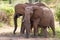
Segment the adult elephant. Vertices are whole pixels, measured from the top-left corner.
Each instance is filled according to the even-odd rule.
[[[24,17],[26,13],[25,12],[27,10],[25,9],[27,6],[30,6],[34,4],[26,3],[25,4],[18,4],[15,6],[14,23],[15,26],[14,26],[15,28],[14,28],[14,31],[13,31],[14,35],[17,28],[17,19],[18,17],[23,16],[23,19],[24,19],[22,23],[22,27],[21,27],[21,33],[23,33],[23,29],[26,29],[27,31],[26,31],[28,35],[28,30],[27,27],[26,27],[27,25],[26,25],[23,27],[24,24],[23,23],[25,19],[24,19]],[[25,22],[26,24],[28,24]],[[27,18],[28,19],[28,18]],[[29,25],[28,25],[29,26]],[[29,27],[28,28],[29,28]]]
[[[38,14],[40,17],[40,19],[39,18],[35,20],[36,19],[32,18],[36,21],[33,23],[33,27],[34,25],[36,28],[36,25],[37,27],[36,22],[38,23],[38,19],[39,21],[40,20],[38,26],[40,26],[43,31],[43,35],[46,37],[48,37],[47,32],[47,27],[51,27],[51,28],[53,32],[53,36],[55,36],[55,30],[54,19],[52,11],[48,8],[43,6],[40,6],[40,8],[41,8],[43,12],[42,12],[42,16],[40,15],[39,14],[41,13],[41,12],[37,14],[38,11],[35,11],[36,15],[35,16],[37,15],[38,18]],[[37,33],[37,32],[36,31],[36,33]]]
[[[26,5],[24,4],[18,4],[15,6],[15,10],[14,19],[14,26],[15,26],[13,34],[14,32],[14,35],[17,28],[17,18],[24,15],[24,13]]]
[[[33,15],[31,16],[31,20],[33,23],[34,33],[34,37],[37,37],[38,33],[38,26],[40,26],[43,31],[45,37],[47,37],[47,27],[51,27],[51,28],[53,32],[53,36],[55,36],[55,32],[54,19],[53,14],[51,10],[49,8],[42,6],[38,7],[40,6],[33,6],[29,9],[33,9],[31,11],[27,9],[29,11],[26,13],[30,14],[31,12],[32,11],[33,11]]]

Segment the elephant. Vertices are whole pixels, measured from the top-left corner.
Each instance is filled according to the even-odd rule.
[[[14,19],[14,27],[15,27],[13,32],[15,35],[15,32],[17,28],[17,18],[21,16],[23,16],[24,12],[25,4],[18,4],[15,6],[15,10]]]
[[[22,27],[25,27],[26,31],[26,37],[28,38],[29,37],[31,24],[30,19],[33,14],[33,9],[31,9],[32,6],[28,7],[26,7],[25,10],[24,22],[24,26]],[[29,14],[29,12],[30,12],[30,13]]]
[[[27,6],[31,6],[34,5],[30,3],[26,3],[24,4],[18,4],[15,6],[15,10],[14,19],[14,26],[15,24],[14,28],[15,26],[13,33],[15,34],[16,29],[17,31],[17,18],[21,16],[23,16],[22,22],[21,26],[22,24],[21,31],[21,35],[23,32],[24,27],[26,30],[29,31],[27,30],[27,26],[26,29],[25,26],[26,26],[28,25],[26,25],[23,27],[24,23],[23,25],[24,20],[25,12]],[[27,34],[29,33],[27,32]],[[25,23],[26,23],[26,22],[25,21]],[[30,24],[30,23],[29,22],[29,24]]]
[[[48,8],[43,6],[39,7],[40,6],[33,6],[29,9],[33,9],[31,10],[32,11],[28,10],[28,14],[32,13],[30,12],[33,11],[33,15],[31,16],[30,21],[34,22],[32,23],[34,30],[34,37],[37,37],[38,33],[38,26],[40,26],[40,27],[43,31],[45,37],[47,37],[47,27],[51,27],[51,28],[53,32],[53,36],[55,36],[55,30],[54,19],[52,11]],[[26,17],[26,19],[27,19],[27,18]]]
[[[36,6],[40,6],[40,5],[37,4],[30,4],[30,3],[26,3],[26,4],[18,4],[15,6],[15,14],[14,14],[14,25],[15,25],[15,28],[13,33],[15,34],[15,32],[17,28],[17,19],[18,17],[23,16],[23,19],[22,18],[23,22],[22,22],[21,33],[24,33],[25,28],[24,25],[25,23],[24,24],[25,8],[29,6],[35,6],[36,5]],[[46,7],[45,5],[41,5],[41,6],[45,6]],[[29,21],[32,22],[32,21]],[[32,8],[33,9],[33,7]],[[32,23],[31,24],[32,25]],[[40,4],[40,3],[39,4]],[[31,8],[30,9],[31,9]],[[34,14],[34,13],[33,13]],[[34,16],[34,15],[33,16]],[[27,24],[26,25],[27,25]]]
[[[40,26],[43,31],[45,37],[48,37],[48,35],[47,35],[47,27],[51,27],[52,30],[53,31],[53,36],[55,36],[55,25],[54,25],[54,17],[53,17],[53,14],[52,11],[49,8],[42,6],[40,8],[42,9],[43,12],[42,12],[43,15],[42,15],[42,17],[40,17],[40,19],[38,18],[38,19],[36,19],[35,24],[33,23],[34,26],[36,27],[35,25],[36,25],[37,20],[40,20],[38,26]],[[37,15],[37,12],[35,16]],[[41,12],[39,13],[38,14],[40,14]],[[41,15],[40,16],[41,16]],[[34,19],[34,18],[33,18]],[[36,32],[37,33],[37,32]]]
[[[25,14],[27,14],[25,16],[28,15],[27,17],[24,17],[24,19],[26,19],[23,24],[23,26],[27,25],[27,27],[29,26],[27,24],[30,21],[30,24],[32,24],[32,21],[33,21],[33,24],[34,24],[34,18],[36,20],[35,18],[38,18],[38,17],[36,17],[36,15],[35,15],[35,10],[37,10],[38,12],[43,12],[43,11],[41,11],[41,9],[39,9],[39,6],[30,6],[25,8],[29,8],[27,9],[28,11],[24,11],[27,12]],[[35,32],[38,32],[36,31],[37,30],[37,27],[35,27],[33,26],[35,30],[34,30],[34,35],[35,35]],[[30,17],[30,18],[28,22],[25,21],[27,20],[27,17]],[[30,28],[28,28],[30,32]],[[28,14],[30,14],[30,16]],[[40,14],[41,16],[42,14]],[[26,29],[26,27],[24,29]],[[30,26],[31,27],[32,25]],[[33,13],[31,14],[31,13]],[[24,32],[24,30],[23,31]],[[39,10],[40,10],[40,11]],[[32,20],[31,19],[32,19]],[[26,22],[26,23],[25,22]],[[37,24],[37,23],[36,23]]]
[[[24,10],[25,12],[25,7],[29,6],[33,6],[37,4],[26,3],[24,4],[19,4],[15,5],[15,9],[14,18],[14,28],[15,26],[13,33],[14,33],[14,35],[17,28],[17,18],[19,18],[21,16],[23,16],[23,17],[22,21],[24,19],[24,14],[25,16]],[[20,25],[22,25],[21,29],[21,33],[25,33],[23,31],[24,27],[23,26],[23,21],[22,24]],[[44,5],[43,4],[43,6],[44,6]]]

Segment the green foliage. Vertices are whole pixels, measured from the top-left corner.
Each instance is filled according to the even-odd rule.
[[[30,3],[32,3],[32,0],[29,0]]]
[[[14,11],[12,6],[10,5],[4,5],[6,6],[2,5],[1,6],[0,10],[4,11],[4,13],[5,11],[7,16],[8,22],[8,23],[10,26],[14,26],[12,24],[12,20]]]
[[[4,24],[0,22],[0,27],[4,26],[2,25]]]
[[[60,0],[40,0],[40,1],[45,3],[48,4],[49,8],[51,5],[51,7],[55,7],[55,4],[59,2],[56,2]]]
[[[55,13],[58,21],[59,20],[60,20],[60,3],[56,5],[56,8]]]
[[[51,1],[49,0],[42,0],[47,3]]]
[[[8,16],[12,15],[14,11],[13,12],[13,7],[7,6],[2,6],[1,10],[5,11],[7,15]]]
[[[5,1],[9,1],[7,0],[2,0]]]

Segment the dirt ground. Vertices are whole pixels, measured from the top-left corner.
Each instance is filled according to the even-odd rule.
[[[20,32],[20,30],[19,26],[16,32],[16,35],[13,34],[14,27],[6,26],[8,25],[2,25],[4,26],[0,28],[0,40],[60,40],[59,38],[39,38],[41,37],[35,38],[26,38],[22,36],[21,36],[19,32]]]

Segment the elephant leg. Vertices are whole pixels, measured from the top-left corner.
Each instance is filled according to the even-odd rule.
[[[30,30],[30,26],[31,28],[30,23],[31,22],[26,22],[25,20],[24,25],[25,30],[26,28],[26,38],[29,38]],[[24,30],[23,29],[23,31],[24,31]]]
[[[24,20],[24,15],[23,17],[21,27],[20,33],[23,34],[24,34],[25,29]]]
[[[50,26],[53,32],[53,37],[55,37],[55,26],[54,21],[51,21]]]
[[[34,37],[37,37],[38,35],[38,30],[37,27],[38,29],[39,19],[35,20],[37,19],[35,19],[33,23],[34,31]]]
[[[47,28],[41,28],[42,34],[44,37],[48,37],[48,35]]]
[[[26,37],[29,38],[30,37],[29,33],[30,34],[30,27],[28,28],[27,26],[26,29]]]
[[[22,25],[20,33],[23,34],[24,34],[25,29],[24,24],[24,22],[22,22]]]
[[[33,23],[33,21],[29,21],[31,22],[30,32],[32,33]]]
[[[29,38],[30,34],[29,36],[30,32],[31,22],[30,21],[30,17],[28,17],[25,22],[26,33],[26,37]]]
[[[51,26],[51,28],[53,32],[53,37],[55,37],[55,27],[53,26]]]
[[[28,15],[27,17],[27,13],[24,17],[24,24],[23,22],[24,27],[26,30],[26,38],[29,38],[30,34],[29,36],[30,33],[30,29],[31,25],[30,20],[30,16]]]
[[[17,17],[18,19],[17,14],[15,14],[14,17],[14,26],[15,24],[14,28],[15,26],[13,33],[14,35],[15,33],[15,32],[17,29]]]

